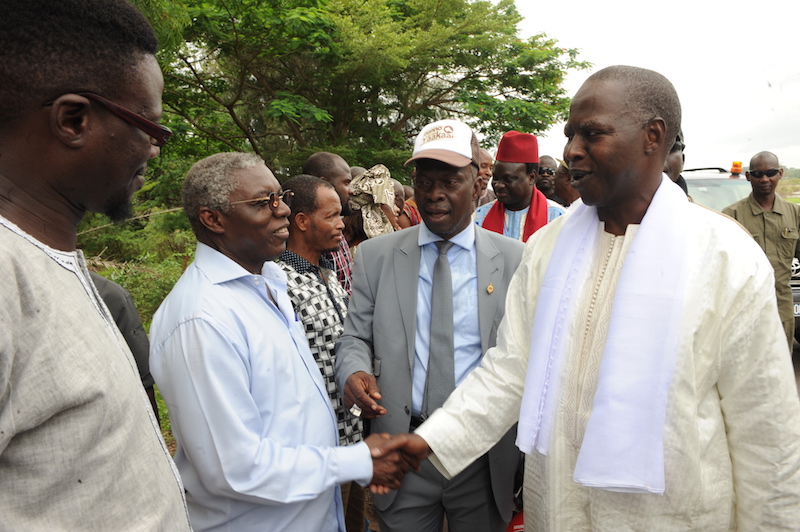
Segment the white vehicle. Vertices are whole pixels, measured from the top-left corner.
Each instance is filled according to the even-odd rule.
[[[726,207],[747,196],[752,189],[750,184],[743,175],[738,178],[732,178],[729,171],[717,167],[713,168],[684,169],[681,174],[686,182],[689,195],[694,202],[718,211],[722,211]]]

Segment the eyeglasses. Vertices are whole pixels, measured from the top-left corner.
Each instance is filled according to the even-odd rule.
[[[91,92],[77,92],[78,95],[83,96],[100,104],[109,111],[125,121],[141,130],[150,137],[150,143],[155,146],[159,147],[164,146],[173,133],[169,128],[153,122],[103,97]]]
[[[670,150],[670,153],[678,152],[679,151],[681,152],[685,150],[685,144],[682,142],[678,140],[673,145]]]
[[[766,175],[766,176],[770,178],[774,176],[779,173],[780,169],[770,169],[765,171],[749,171],[749,176],[754,178],[759,179]]]
[[[246,203],[251,203],[255,206],[259,206],[268,205],[273,212],[277,210],[282,200],[288,207],[291,207],[292,199],[294,195],[294,192],[290,190],[286,190],[281,193],[275,192],[271,192],[268,196],[257,198],[237,201],[228,203],[229,206]]]
[[[547,167],[544,167],[539,169],[538,173],[541,175],[549,175],[551,176],[555,174],[555,169]]]

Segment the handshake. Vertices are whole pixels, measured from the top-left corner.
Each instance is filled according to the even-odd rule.
[[[426,459],[432,451],[423,438],[415,434],[402,433],[392,436],[386,433],[370,435],[365,441],[370,449],[373,462],[373,475],[369,490],[376,494],[385,494],[394,489],[398,489],[405,474],[410,469],[419,470],[421,462]],[[345,406],[350,408],[354,415],[361,416],[367,419],[373,419],[386,413],[386,409],[375,401],[381,398],[374,376],[359,370],[348,377],[343,393]]]
[[[375,494],[385,494],[394,489],[398,489],[405,474],[410,469],[419,470],[421,462],[431,453],[431,449],[422,437],[415,434],[409,434],[405,433],[392,436],[386,433],[370,435],[365,441],[370,449],[373,462],[373,475],[370,485],[371,492]]]

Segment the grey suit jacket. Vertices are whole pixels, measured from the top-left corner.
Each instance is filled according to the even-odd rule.
[[[368,240],[360,244],[353,268],[353,289],[343,333],[336,345],[336,381],[341,391],[349,376],[359,370],[374,374],[382,396],[380,403],[388,413],[371,421],[372,432],[404,433],[409,431],[412,400],[412,374],[415,357],[415,335],[420,248],[418,244],[419,227],[415,226],[395,233]],[[522,243],[476,226],[477,275],[478,283],[478,308],[482,349],[484,353],[496,343],[497,330],[503,314],[508,285],[520,261],[524,247]],[[500,514],[506,521],[511,519],[513,495],[513,479],[520,453],[514,444],[516,428],[512,428],[489,453],[492,490]],[[373,496],[377,509],[384,510],[394,501],[396,491],[384,496]]]

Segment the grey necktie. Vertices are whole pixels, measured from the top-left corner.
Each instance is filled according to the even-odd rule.
[[[454,364],[453,296],[451,275],[447,252],[454,244],[449,241],[437,241],[436,244],[439,249],[439,255],[434,266],[431,297],[431,318],[429,358],[427,380],[424,402],[424,413],[426,417],[443,404],[455,387]]]

